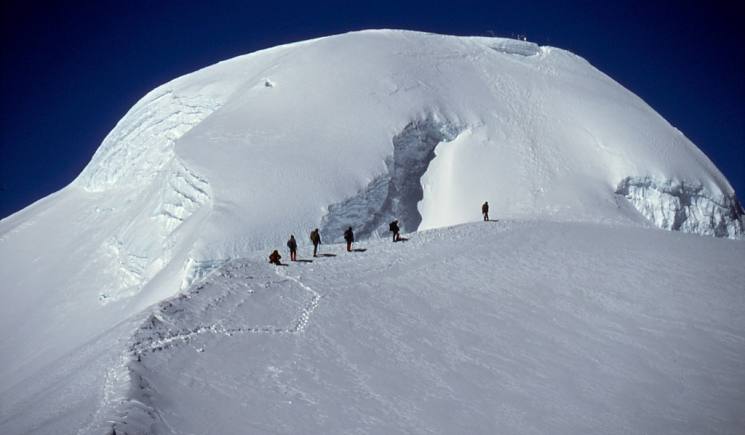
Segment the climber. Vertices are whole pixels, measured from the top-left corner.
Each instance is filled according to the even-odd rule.
[[[288,239],[287,245],[290,251],[290,257],[291,261],[296,261],[297,259],[297,244],[293,234],[292,236],[291,234],[289,241]]]
[[[280,263],[281,256],[277,250],[274,250],[269,257],[269,262],[272,264],[278,265],[282,265],[281,261]]]
[[[400,229],[398,224],[398,220],[395,220],[389,224],[389,229],[393,234],[393,242],[396,242],[401,240],[400,235]]]
[[[350,252],[352,251],[352,244],[354,240],[354,236],[351,225],[344,233],[344,238],[346,242],[347,246],[347,251]]]
[[[484,202],[484,203],[482,206],[482,212],[484,219],[484,221],[489,221],[489,217],[488,213],[489,211],[489,207],[488,202]]]
[[[318,247],[321,243],[321,240],[318,228],[317,228],[310,232],[310,239],[313,245],[313,257],[317,257],[317,253]]]

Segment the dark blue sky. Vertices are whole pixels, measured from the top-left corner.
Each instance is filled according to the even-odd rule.
[[[153,88],[173,78],[230,57],[287,42],[366,28],[400,28],[463,35],[527,36],[530,41],[567,49],[579,54],[646,101],[701,148],[727,176],[742,200],[745,193],[745,16],[739,2],[580,1],[576,2],[539,1],[363,2],[255,2],[126,1],[66,2],[51,6],[29,1],[4,1],[1,7],[1,73],[2,99],[0,149],[0,217],[4,217],[69,183],[85,166],[105,135],[136,101]]]

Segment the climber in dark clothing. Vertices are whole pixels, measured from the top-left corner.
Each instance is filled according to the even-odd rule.
[[[350,252],[352,251],[352,244],[354,240],[354,236],[351,225],[344,233],[344,238],[346,242],[347,246],[347,251]]]
[[[310,239],[313,244],[313,257],[317,257],[317,251],[318,247],[321,243],[321,239],[320,236],[319,231],[316,227],[310,234]]]
[[[484,221],[489,221],[489,217],[488,213],[489,211],[489,207],[488,202],[485,202],[482,206],[482,213],[484,217]]]
[[[401,241],[400,240],[400,229],[398,225],[398,220],[395,220],[389,224],[389,229],[393,234],[393,242]]]
[[[274,250],[269,257],[269,263],[277,265],[281,265],[281,261],[280,263],[281,256],[277,250]]]
[[[296,261],[297,259],[297,244],[293,234],[292,236],[291,234],[289,241],[288,239],[287,245],[290,251],[290,257],[291,261]]]

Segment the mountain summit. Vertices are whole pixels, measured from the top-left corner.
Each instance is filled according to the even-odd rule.
[[[310,230],[319,226],[324,241],[338,241],[348,225],[363,239],[388,235],[388,221],[399,219],[404,232],[439,228],[479,220],[481,203],[489,200],[492,217],[501,220],[583,224],[613,227],[652,227],[733,239],[745,237],[743,210],[727,180],[697,147],[639,98],[576,55],[560,49],[512,39],[450,36],[395,30],[368,30],[284,45],[227,60],[168,82],[144,96],[113,128],[80,176],[67,187],[0,222],[0,279],[7,302],[0,307],[0,329],[25,331],[23,335],[1,336],[0,386],[31,378],[49,364],[124,320],[181,291],[230,261],[280,246],[291,232],[304,244]]]

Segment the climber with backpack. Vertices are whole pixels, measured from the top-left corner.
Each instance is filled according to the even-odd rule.
[[[321,240],[318,227],[317,228],[310,232],[310,239],[313,245],[313,257],[317,257],[317,253],[318,247],[321,243]]]
[[[290,251],[290,257],[291,261],[296,261],[297,259],[297,244],[293,234],[292,236],[291,234],[289,241],[288,239],[287,245]]]
[[[270,254],[269,259],[270,264],[281,265],[283,264],[280,262],[281,256],[278,251],[279,250],[275,250]]]
[[[351,225],[344,233],[344,238],[346,242],[347,249],[347,253],[352,251],[352,244],[354,240],[354,236]]]
[[[389,224],[389,229],[393,234],[393,242],[396,242],[401,240],[400,235],[400,229],[398,224],[398,220],[395,220]]]

